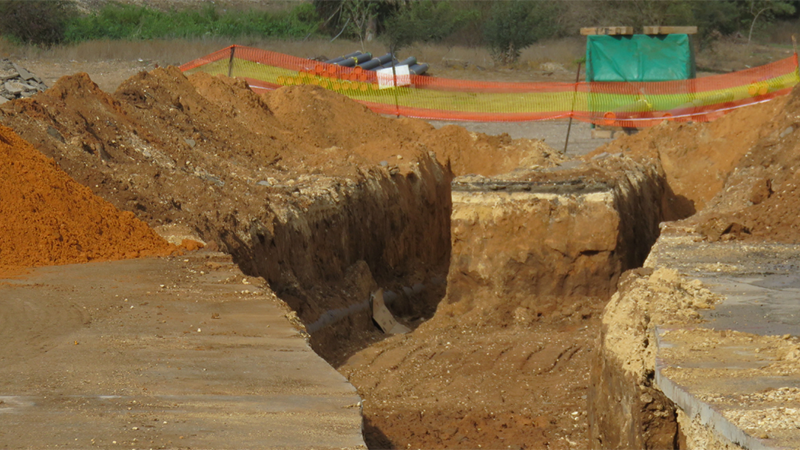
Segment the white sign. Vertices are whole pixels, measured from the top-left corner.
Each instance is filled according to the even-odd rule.
[[[391,67],[382,69],[376,71],[379,87],[381,89],[390,88],[395,86],[408,86],[411,84],[410,79],[409,65],[403,65],[401,66],[395,66],[393,75],[393,70]],[[396,85],[395,82],[395,73],[396,75]]]

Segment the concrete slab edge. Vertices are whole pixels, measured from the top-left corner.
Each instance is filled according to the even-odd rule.
[[[712,429],[721,436],[731,442],[749,450],[785,450],[781,447],[775,447],[766,445],[760,440],[749,435],[731,422],[709,404],[698,399],[681,386],[664,375],[662,371],[667,367],[660,358],[656,355],[655,368],[655,377],[654,381],[657,386],[664,394],[668,398],[684,411],[691,418],[699,417],[700,422]],[[655,334],[657,350],[662,348],[662,332],[668,331],[656,326]]]

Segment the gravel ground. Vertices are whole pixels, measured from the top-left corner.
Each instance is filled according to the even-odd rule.
[[[563,150],[569,122],[565,120],[557,120],[553,121],[523,122],[511,122],[507,123],[497,122],[463,122],[429,121],[437,128],[452,124],[461,126],[471,131],[495,135],[506,133],[513,138],[543,139],[545,143],[557,150]],[[610,141],[610,139],[591,139],[591,125],[583,122],[573,121],[570,133],[569,143],[566,155],[571,156],[577,156],[584,155],[598,147]]]

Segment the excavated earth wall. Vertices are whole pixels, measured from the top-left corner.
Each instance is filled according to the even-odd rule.
[[[535,299],[541,315],[558,308],[566,299],[589,297],[607,299],[616,289],[617,280],[623,271],[640,266],[658,235],[658,225],[661,216],[660,203],[664,190],[658,166],[641,164],[623,156],[610,156],[586,162],[573,162],[545,171],[519,172],[497,177],[459,177],[453,182],[452,247],[446,303],[462,303],[467,310],[477,298],[484,302],[489,297],[500,309]]]

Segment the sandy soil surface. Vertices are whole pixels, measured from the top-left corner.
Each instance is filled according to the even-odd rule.
[[[357,394],[331,366],[314,354],[301,332],[286,317],[291,312],[260,279],[243,275],[227,254],[202,251],[176,257],[140,259],[39,268],[22,277],[0,280],[0,405],[3,424],[0,434],[0,447],[33,449],[230,448],[253,449],[273,448],[364,449]]]

